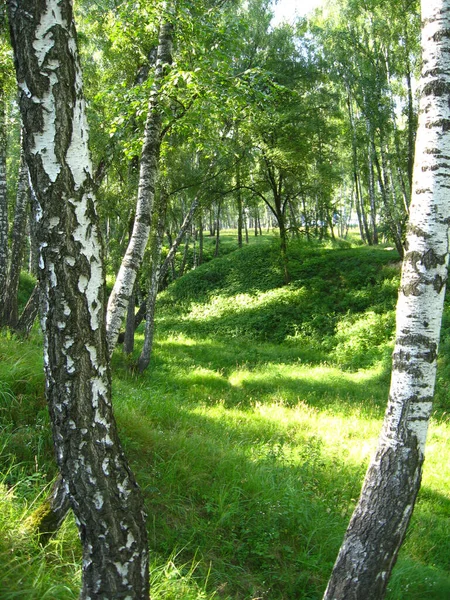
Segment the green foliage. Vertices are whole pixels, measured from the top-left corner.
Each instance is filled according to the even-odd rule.
[[[392,339],[395,323],[395,315],[393,311],[381,315],[369,310],[360,315],[350,315],[340,320],[338,324],[335,339],[337,343],[332,354],[337,363],[343,367],[357,369],[366,367],[383,358],[389,359],[392,351]]]
[[[20,283],[18,293],[18,302],[19,314],[23,310],[36,284],[36,279],[31,275],[27,272],[23,271],[20,276]]]
[[[283,275],[276,242],[269,244],[248,246],[202,266],[174,282],[160,298],[159,326],[166,330],[180,330],[191,336],[217,334],[231,338],[235,337],[276,342],[288,340],[292,343],[326,342],[330,348],[339,343],[341,348],[335,357],[343,365],[344,355],[343,339],[334,337],[340,322],[342,331],[348,324],[347,315],[357,314],[362,321],[373,319],[375,328],[385,331],[383,342],[388,343],[392,336],[392,327],[387,327],[380,317],[380,324],[375,324],[376,314],[393,309],[397,293],[398,268],[391,266],[397,257],[396,253],[385,249],[349,248],[345,244],[336,248],[321,244],[291,243],[289,249],[289,268],[294,281],[288,286],[283,286]],[[377,349],[371,357],[380,356]]]

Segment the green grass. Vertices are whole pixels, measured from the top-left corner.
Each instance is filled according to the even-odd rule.
[[[148,372],[141,376],[128,369],[118,349],[113,358],[113,386],[115,410],[122,440],[145,497],[152,562],[152,600],[252,600],[320,600],[377,440],[387,398],[398,270],[395,253],[383,249],[290,245],[292,284],[283,287],[275,245],[264,239],[246,249],[229,253],[190,273],[160,297],[154,355]],[[0,414],[0,530],[5,533],[0,541],[0,591],[0,598],[76,598],[80,575],[80,550],[73,521],[69,520],[55,540],[43,550],[25,529],[26,519],[55,475],[43,391],[39,337],[35,334],[27,343],[4,334],[0,336],[1,409]],[[445,311],[435,410],[431,425],[422,487],[407,537],[389,585],[388,600],[443,600],[450,597],[450,545],[447,526],[450,513],[450,424],[448,413],[450,311]],[[143,338],[138,336],[135,359]]]

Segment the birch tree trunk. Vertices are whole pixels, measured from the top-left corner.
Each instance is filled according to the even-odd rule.
[[[83,552],[81,599],[110,600],[114,598],[145,600],[149,598],[147,534],[141,494],[121,448],[111,405],[111,388],[105,326],[103,253],[96,213],[81,76],[76,43],[76,34],[70,0],[9,0],[9,18],[24,129],[24,150],[34,190],[42,210],[38,226],[41,310],[47,395],[56,457],[65,489],[77,521]]]
[[[162,111],[160,105],[160,93],[164,77],[168,66],[172,62],[173,28],[172,20],[169,18],[163,22],[160,29],[154,80],[149,100],[143,147],[141,152],[139,181],[135,220],[131,238],[109,298],[106,321],[108,346],[111,355],[116,345],[120,328],[128,306],[138,271],[141,265],[150,232],[151,214],[159,163],[160,149],[162,138]]]
[[[175,240],[171,245],[170,249],[164,261],[161,266],[159,276],[159,286],[161,286],[167,273],[169,267],[172,262],[180,244],[190,225],[199,204],[200,196],[200,192],[198,192],[193,201],[185,217]],[[199,264],[201,263],[201,259],[199,257]],[[201,237],[203,232],[201,231]]]
[[[14,328],[16,327],[18,319],[18,292],[21,267],[24,254],[27,211],[30,196],[29,187],[28,169],[22,151],[20,162],[19,174],[14,219],[12,229],[12,240],[7,281],[4,290],[4,301],[2,309],[2,323]]]
[[[4,290],[7,277],[8,259],[8,210],[7,193],[6,170],[6,112],[5,101],[0,90],[0,290]]]
[[[376,453],[367,472],[358,504],[353,514],[324,596],[324,600],[377,600],[383,597],[410,519],[420,485],[427,429],[432,409],[439,337],[447,276],[450,212],[448,193],[450,177],[450,107],[448,101],[450,90],[450,0],[422,0],[422,46],[423,64],[421,82],[421,98],[409,226],[397,310],[397,327],[389,401]]]
[[[167,207],[168,197],[166,192],[162,186],[159,197],[155,203],[155,208],[152,223],[152,230],[150,246],[151,264],[151,270],[149,290],[147,299],[145,331],[143,347],[138,362],[138,368],[141,373],[149,366],[153,346],[154,330],[154,318],[157,294],[160,278],[160,269],[161,251],[164,234],[165,222]]]

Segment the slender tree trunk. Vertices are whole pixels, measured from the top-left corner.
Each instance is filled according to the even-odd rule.
[[[162,112],[160,108],[160,94],[163,81],[168,66],[172,61],[172,53],[174,29],[170,19],[161,24],[160,30],[154,80],[152,90],[150,94],[143,146],[141,154],[138,196],[134,226],[132,236],[108,301],[107,317],[107,335],[109,352],[112,353],[117,342],[118,335],[133,289],[137,273],[141,265],[150,232],[151,213],[159,164],[160,149],[162,138]]]
[[[280,249],[284,280],[284,284],[288,284],[290,280],[290,276],[288,267],[287,246],[287,234],[285,222],[285,217],[284,212],[281,205],[281,200],[275,198],[277,212],[276,215],[277,218],[280,236]]]
[[[389,401],[377,450],[368,470],[358,504],[353,514],[324,596],[324,600],[380,600],[384,597],[387,585],[408,525],[420,485],[428,424],[432,410],[438,347],[448,266],[450,209],[448,198],[449,163],[447,159],[450,142],[450,108],[448,102],[450,74],[450,0],[422,1],[422,41],[423,63],[421,85],[421,97],[410,220],[397,309],[397,330]]]
[[[38,229],[38,225],[41,213],[41,209],[35,193],[33,189],[29,174],[28,172],[29,180],[30,203],[29,220],[29,231],[30,237],[29,241],[30,245],[30,271],[37,279],[39,271],[39,256]]]
[[[367,218],[366,209],[364,203],[363,193],[362,190],[361,177],[357,177],[357,182],[359,190],[358,191],[358,195],[360,206],[360,210],[361,218],[364,229],[365,235],[368,245],[372,245],[373,243],[372,233],[369,227]]]
[[[185,237],[185,242],[182,261],[180,267],[178,274],[178,277],[182,277],[185,271],[187,263],[188,258],[188,254],[190,239],[190,233],[191,232],[187,231]]]
[[[154,333],[154,319],[158,287],[160,279],[161,255],[162,242],[163,240],[168,197],[166,192],[162,186],[159,197],[155,203],[155,209],[153,219],[153,223],[150,248],[151,260],[151,270],[150,283],[147,301],[144,343],[138,362],[138,368],[141,373],[147,368],[150,362],[153,345]]]
[[[124,336],[123,345],[123,350],[125,354],[129,355],[133,352],[134,348],[135,324],[135,306],[136,300],[134,290],[128,303],[127,311],[125,332]]]
[[[393,237],[393,240],[400,257],[403,257],[404,251],[401,233],[401,227],[399,221],[393,215],[393,197],[394,191],[390,184],[389,178],[388,163],[382,138],[380,141],[381,169],[383,184],[382,191],[383,191],[386,213],[388,216],[390,226],[390,230]]]
[[[200,196],[200,192],[198,192],[193,201],[184,219],[176,238],[171,247],[160,269],[159,282],[158,284],[160,287],[164,279],[168,270],[169,266],[172,262],[180,244],[190,225],[199,204]],[[202,235],[201,239],[203,239]]]
[[[198,263],[199,265],[203,264],[204,239],[203,230],[203,224],[202,213],[200,210],[199,219],[199,250]]]
[[[241,248],[243,244],[243,215],[243,204],[242,200],[241,179],[240,164],[241,163],[237,162],[236,167],[236,185],[237,189],[236,191],[238,215],[238,247]]]
[[[20,275],[25,246],[25,237],[27,217],[27,209],[29,205],[29,187],[28,170],[22,151],[21,155],[14,220],[12,230],[12,239],[8,275],[4,292],[3,315],[2,322],[10,327],[15,328],[18,320],[18,292]]]
[[[372,151],[372,129],[369,120],[366,118],[366,128],[369,139],[368,148],[368,181],[369,197],[370,209],[370,215],[372,230],[372,240],[374,245],[378,245],[378,235],[376,218],[375,186]]]
[[[38,315],[39,311],[39,284],[36,284],[28,301],[22,312],[18,321],[14,329],[23,335],[28,336]]]
[[[104,271],[100,231],[97,220],[81,77],[71,3],[67,0],[21,0],[20,6],[12,0],[9,5],[9,21],[20,95],[20,106],[24,129],[24,150],[34,189],[42,210],[38,230],[40,253],[39,270],[46,392],[50,414],[56,458],[68,497],[78,525],[83,552],[81,599],[109,600],[116,598],[147,600],[149,595],[147,535],[142,498],[119,441],[111,403],[111,387],[105,325]]]
[[[221,207],[222,201],[220,200],[218,201],[216,217],[215,236],[215,250],[214,255],[216,258],[219,254],[220,234],[220,219]]]
[[[6,125],[6,111],[5,100],[0,91],[0,290],[4,290],[7,278],[8,260],[8,210],[7,191],[6,168],[6,150],[7,146]]]

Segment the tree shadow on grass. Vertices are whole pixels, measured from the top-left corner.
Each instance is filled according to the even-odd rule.
[[[375,418],[381,417],[386,406],[389,380],[389,368],[387,364],[376,369],[354,373],[341,371],[335,367],[323,365],[305,365],[298,357],[297,350],[288,350],[271,345],[236,345],[231,349],[228,344],[210,340],[181,339],[157,341],[149,371],[142,375],[127,374],[121,370],[122,379],[137,382],[148,390],[178,397],[180,401],[201,404],[222,403],[227,407],[251,408],[255,403],[270,404],[277,403],[291,407],[303,403],[320,410],[325,409],[339,413],[350,411],[358,411]]]

